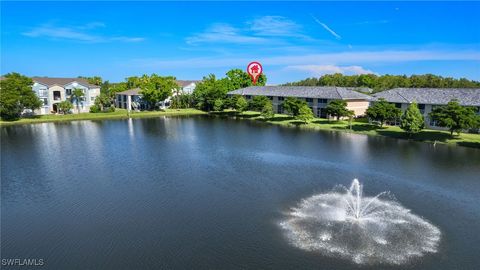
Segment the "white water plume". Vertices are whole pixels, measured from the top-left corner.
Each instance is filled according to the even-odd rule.
[[[344,258],[359,264],[403,264],[416,257],[420,257],[428,253],[436,253],[441,234],[439,229],[424,219],[414,214],[391,198],[385,191],[373,197],[363,196],[363,187],[356,178],[349,188],[343,187],[337,190],[312,196],[301,201],[299,205],[288,212],[285,220],[280,223],[288,238],[294,246],[306,250],[323,254],[328,256]]]

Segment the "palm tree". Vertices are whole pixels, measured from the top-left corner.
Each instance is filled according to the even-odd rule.
[[[78,113],[80,113],[80,102],[83,101],[84,93],[82,89],[77,88],[73,89],[73,90],[70,98],[72,102],[76,104]]]

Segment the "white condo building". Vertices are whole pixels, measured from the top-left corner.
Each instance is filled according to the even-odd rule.
[[[37,114],[50,114],[58,112],[57,104],[66,100],[70,100],[73,89],[81,89],[84,94],[83,98],[79,103],[80,112],[88,112],[91,105],[93,105],[96,97],[100,94],[100,86],[89,84],[86,79],[78,78],[61,78],[39,77],[33,77],[32,79],[34,83],[32,89],[44,104],[39,109],[34,112]],[[73,112],[77,112],[76,104],[74,103],[74,108]]]

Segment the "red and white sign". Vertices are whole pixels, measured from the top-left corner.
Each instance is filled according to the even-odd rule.
[[[258,62],[252,62],[248,64],[247,68],[247,72],[250,76],[254,85],[255,85],[263,70],[262,65]]]

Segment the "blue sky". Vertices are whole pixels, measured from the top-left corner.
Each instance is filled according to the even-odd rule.
[[[175,76],[179,79],[200,79],[211,72],[221,77],[230,68],[245,68],[250,61],[260,61],[271,85],[329,73],[360,74],[364,73],[387,74],[422,74],[427,73],[480,80],[480,2],[474,2],[282,2],[86,2],[7,2],[1,1],[1,74],[16,71],[30,76],[69,77],[98,75],[111,81],[121,81],[128,76],[154,73]]]

